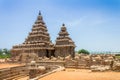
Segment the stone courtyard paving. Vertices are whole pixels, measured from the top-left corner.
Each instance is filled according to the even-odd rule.
[[[40,79],[38,80],[120,80],[120,72],[115,72],[111,71],[105,72],[91,72],[90,70],[82,69],[66,69],[66,71],[62,71],[54,73]]]

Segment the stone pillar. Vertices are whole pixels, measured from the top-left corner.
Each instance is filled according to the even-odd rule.
[[[33,78],[37,77],[38,71],[37,65],[35,61],[31,61],[29,68],[30,72],[29,70],[29,79],[35,79]]]
[[[36,77],[37,77],[38,70],[36,69],[30,69],[29,76],[30,79],[32,79]]]

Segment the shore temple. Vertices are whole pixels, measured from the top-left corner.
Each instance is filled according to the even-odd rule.
[[[73,58],[75,54],[74,48],[75,50],[75,45],[71,38],[69,37],[69,33],[67,31],[67,27],[66,29],[65,24],[62,24],[62,26],[58,36],[56,39],[56,43],[54,45],[51,41],[50,36],[48,32],[47,27],[45,23],[41,14],[41,13],[40,11],[38,17],[37,15],[37,20],[35,22],[32,27],[32,31],[28,34],[28,36],[23,43],[18,45],[14,45],[11,51],[15,59],[16,57],[16,60],[19,56],[19,58],[27,54],[32,55],[30,54],[34,55],[33,54],[38,56],[39,57],[46,57],[51,58],[51,56],[55,57],[58,58],[56,57],[61,57],[65,58],[65,57],[70,55]]]

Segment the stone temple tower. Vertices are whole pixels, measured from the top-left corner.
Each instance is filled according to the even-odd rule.
[[[20,55],[22,53],[27,53],[31,54],[29,53],[34,53],[38,55],[38,57],[42,57],[47,56],[45,57],[50,57],[54,51],[54,43],[53,45],[50,39],[49,33],[46,31],[48,31],[44,21],[43,22],[43,18],[40,12],[39,13],[39,14],[36,21],[35,22],[32,28],[32,30],[29,34],[27,38],[25,40],[23,44],[13,46],[12,53],[15,53],[13,54],[17,56]]]
[[[53,44],[50,39],[50,35],[49,34],[46,26],[44,20],[43,22],[43,18],[40,11],[38,16],[36,20],[32,27],[32,31],[29,33],[27,37],[23,43],[18,45],[14,45],[11,51],[13,60],[25,62],[25,61],[27,62],[28,60],[28,62],[33,60],[37,60],[36,61],[40,59],[40,57],[44,57],[43,58],[47,57],[51,59],[51,56],[58,57],[58,56],[61,57],[65,58],[66,56],[71,55],[73,58],[75,54],[74,49],[75,49],[75,45],[71,38],[70,38],[66,28],[65,25],[66,24],[63,24],[59,33],[59,37],[57,37],[56,42],[56,44]]]
[[[74,50],[75,48],[75,45],[71,38],[70,38],[66,28],[65,25],[66,24],[63,24],[59,33],[59,37],[57,37],[55,47],[55,55],[57,56],[64,57],[64,58],[69,55],[71,55],[73,58],[75,54]]]

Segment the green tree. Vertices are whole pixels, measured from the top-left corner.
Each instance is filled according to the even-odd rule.
[[[84,49],[82,49],[78,51],[79,54],[83,53],[84,54],[90,54],[90,52]]]
[[[0,58],[10,58],[11,56],[10,50],[9,50],[5,48],[6,49],[0,49]],[[6,54],[3,54],[4,53]]]
[[[5,47],[3,50],[3,53],[6,53],[6,55],[8,51]]]
[[[2,49],[0,49],[0,55],[2,55]]]

